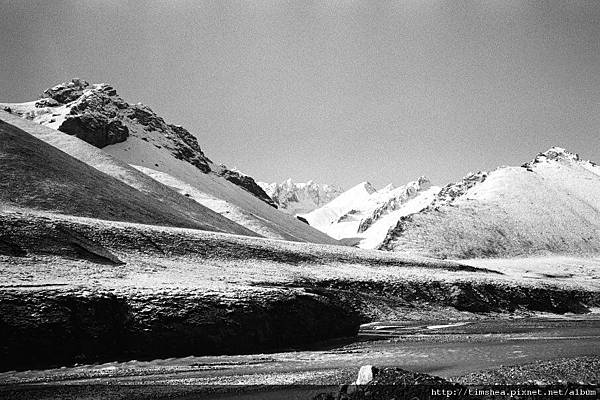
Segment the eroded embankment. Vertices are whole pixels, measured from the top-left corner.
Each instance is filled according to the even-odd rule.
[[[356,335],[360,324],[387,317],[402,310],[416,309],[426,304],[473,312],[509,312],[520,310],[556,312],[587,312],[587,307],[600,305],[598,293],[542,288],[511,287],[465,282],[443,283],[400,282],[396,283],[328,281],[305,284],[301,287],[268,289],[240,294],[233,300],[214,293],[157,291],[153,293],[127,293],[51,288],[16,288],[0,292],[0,370],[41,367],[119,359],[146,359],[196,355],[236,354],[305,347],[322,340]]]
[[[405,281],[401,282],[381,281],[351,281],[329,280],[327,281],[306,281],[293,283],[290,287],[301,287],[308,292],[318,294],[325,297],[338,299],[348,306],[360,313],[363,322],[371,322],[378,319],[397,319],[396,309],[406,310],[419,308],[425,305],[451,308],[456,310],[477,313],[511,313],[517,311],[546,312],[559,314],[568,313],[588,313],[590,307],[600,306],[600,293],[596,292],[548,287],[516,286],[501,282],[479,281],[456,281],[452,282],[438,281]]]
[[[149,294],[117,294],[112,292],[26,288],[0,291],[0,370],[46,367],[56,365],[119,359],[147,359],[194,355],[235,354],[305,346],[320,340],[356,335],[361,317],[351,309],[342,305],[333,297],[327,297],[296,290],[274,290],[250,293],[234,301],[197,292],[171,293],[165,291]]]

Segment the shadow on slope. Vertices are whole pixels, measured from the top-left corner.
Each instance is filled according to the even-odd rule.
[[[183,227],[219,231],[216,227],[190,219],[133,188],[68,155],[23,131],[0,120],[0,201],[2,205],[57,212],[77,216],[159,225]]]
[[[203,226],[210,226],[215,230],[230,233],[252,236],[258,235],[194,201],[178,193],[125,163],[112,157],[101,150],[89,144],[78,138],[5,112],[0,111],[0,119],[14,126],[47,143],[61,151],[94,168],[136,189],[153,200],[161,203],[164,208],[168,208],[188,219]]]

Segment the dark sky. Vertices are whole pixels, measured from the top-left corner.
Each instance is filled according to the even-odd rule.
[[[74,77],[112,84],[127,101],[146,103],[169,122],[183,125],[197,136],[208,157],[267,181],[315,179],[348,187],[366,179],[379,187],[391,182],[399,185],[424,174],[442,185],[471,171],[505,165],[518,165],[556,144],[600,162],[600,1],[382,1],[122,1],[56,1],[0,0],[0,101],[26,101],[35,99],[44,89]]]

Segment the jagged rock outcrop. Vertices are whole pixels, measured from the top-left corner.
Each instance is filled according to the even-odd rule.
[[[386,192],[391,194],[391,196],[387,198],[383,198],[379,205],[370,211],[368,215],[361,220],[358,229],[358,233],[364,232],[383,216],[402,207],[409,199],[414,198],[417,194],[430,188],[431,187],[431,183],[429,179],[425,177],[419,177],[417,181],[413,181],[402,187],[395,189],[391,186],[386,187]]]
[[[276,204],[255,181],[252,177],[230,169],[223,165],[215,165],[203,152],[196,137],[180,125],[168,124],[149,107],[141,103],[131,104],[124,101],[113,87],[107,84],[91,84],[83,79],[75,79],[55,86],[44,91],[35,105],[35,109],[23,113],[24,117],[47,125],[66,133],[77,137],[99,148],[127,141],[129,137],[135,137],[152,144],[159,149],[166,149],[176,158],[192,165],[204,173],[215,173],[245,190],[271,206],[277,208]]]
[[[40,97],[40,101],[35,106],[56,106],[60,104],[65,104],[74,101],[83,95],[83,92],[91,86],[87,81],[77,78],[71,80],[71,81],[59,84],[51,88],[45,90]],[[115,91],[114,95],[116,95]]]
[[[52,107],[57,107],[71,103],[69,106],[70,110],[58,128],[61,131],[79,138],[99,148],[125,141],[129,135],[129,130],[116,110],[125,109],[129,106],[117,96],[115,90],[107,85],[98,85],[94,87],[84,80],[75,79],[70,82],[58,85],[45,91],[41,99],[35,104],[37,108]]]
[[[222,165],[223,169],[217,173],[226,179],[231,182],[241,187],[266,203],[270,205],[275,208],[278,208],[274,200],[270,198],[268,194],[264,191],[262,187],[257,184],[255,180],[251,177],[240,172],[236,170],[230,170],[223,166]]]
[[[533,160],[522,165],[522,167],[531,169],[534,165],[548,161],[568,162],[573,161],[581,161],[581,160],[578,154],[569,152],[563,148],[555,146],[544,152],[539,153]],[[595,164],[590,161],[586,161],[594,166]]]
[[[488,177],[488,173],[484,171],[479,171],[475,173],[470,173],[464,177],[461,181],[449,184],[442,188],[436,197],[431,207],[439,206],[444,204],[448,204],[458,197],[463,195],[470,189],[479,183],[483,182]]]
[[[133,135],[167,149],[178,159],[185,161],[195,166],[206,174],[211,171],[211,160],[205,156],[195,137],[181,126],[168,124],[147,106],[140,103],[136,104],[129,104],[120,97],[112,86],[105,84],[89,84],[86,80],[74,79],[72,81],[58,85],[44,91],[41,99],[36,103],[36,107],[41,109],[46,108],[64,107],[64,121],[58,125],[58,130],[75,136],[99,148],[126,141],[129,136]]]
[[[116,119],[109,120],[100,114],[94,113],[82,114],[73,116],[69,115],[61,125],[60,130],[68,134],[73,135],[99,148],[109,145],[125,141],[129,135],[129,130],[120,120]]]

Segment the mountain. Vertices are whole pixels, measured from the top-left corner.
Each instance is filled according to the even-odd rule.
[[[219,232],[236,233],[247,233],[245,229],[204,207],[196,207],[185,213],[171,207],[169,203],[147,195],[120,180],[116,179],[44,142],[21,129],[0,120],[0,208],[16,209],[23,212],[40,211],[108,220],[199,229]]]
[[[45,126],[21,118],[15,115],[0,111],[0,120],[22,130],[40,140],[56,148],[91,167],[130,186],[156,202],[163,208],[167,208],[189,221],[190,224],[197,223],[196,227],[203,227],[212,230],[250,236],[258,236],[257,234],[233,222],[217,213],[186,197],[179,194],[170,188],[158,182],[134,168],[112,157],[101,150],[73,136],[63,134]],[[94,216],[92,211],[88,216]],[[175,222],[174,226],[181,226]],[[29,151],[35,151],[34,147]]]
[[[343,190],[336,186],[325,184],[320,184],[311,180],[305,183],[296,183],[289,179],[281,183],[272,183],[258,182],[259,185],[277,205],[279,209],[292,215],[303,214],[308,213],[326,204],[341,194]]]
[[[363,248],[376,248],[381,245],[389,229],[395,226],[399,218],[419,211],[429,205],[440,188],[431,185],[428,179],[421,176],[419,179],[399,187],[395,187],[391,184],[377,191],[369,182],[364,182],[345,192],[329,203],[322,207],[302,216],[311,225],[337,239],[342,240],[347,244],[356,245]]]
[[[250,176],[213,162],[204,153],[195,136],[180,126],[167,123],[148,107],[140,103],[130,104],[119,97],[115,89],[107,84],[90,84],[83,80],[75,79],[46,90],[39,100],[26,103],[14,104],[5,103],[0,105],[12,113],[80,139],[100,149],[105,153],[120,161],[133,167],[163,184],[259,235],[276,239],[335,244],[335,240],[296,219],[277,210],[274,202]]]
[[[381,248],[385,250],[401,251],[442,258],[506,257],[559,254],[582,255],[598,255],[600,248],[600,167],[592,162],[581,160],[579,156],[558,147],[554,147],[519,167],[501,167],[493,171],[470,174],[459,182],[444,187],[435,197],[432,203],[422,211],[402,218],[387,235]]]

